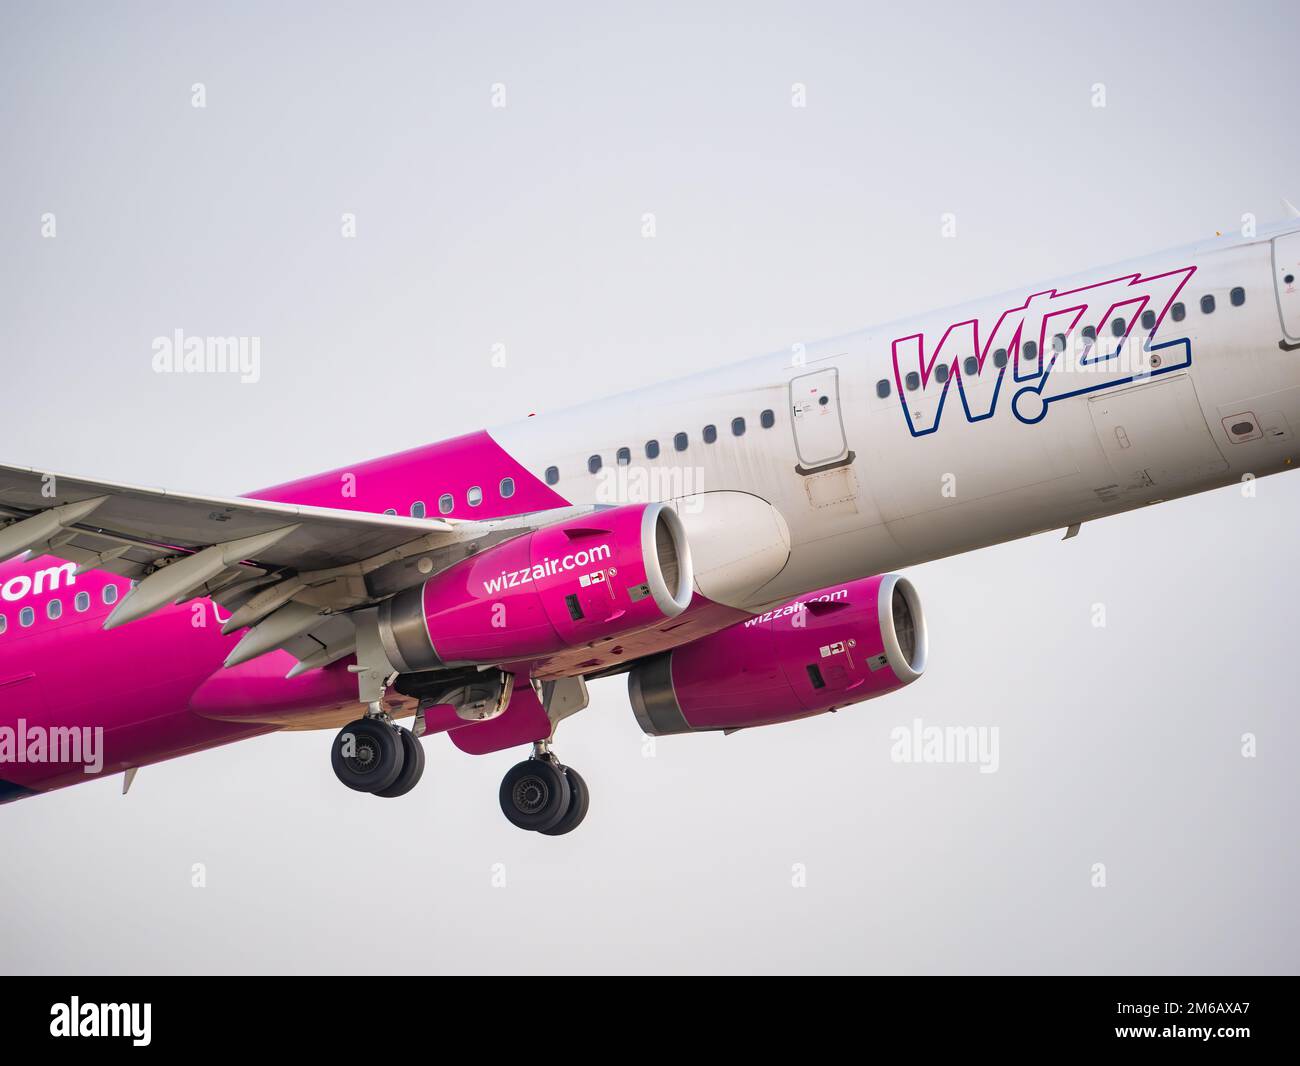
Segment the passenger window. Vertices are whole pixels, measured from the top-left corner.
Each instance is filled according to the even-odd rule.
[[[47,617],[51,620],[55,620],[61,617],[62,611],[62,604],[60,599],[51,599],[47,604]]]
[[[6,615],[0,614],[0,635],[4,634],[7,628],[7,620]]]
[[[1185,318],[1186,312],[1185,305],[1180,302],[1174,304],[1171,309],[1171,317],[1176,322],[1181,322]]]
[[[702,433],[702,438],[706,444],[711,444],[715,442],[717,438],[717,430],[715,425],[709,424],[704,427]]]
[[[657,458],[660,453],[659,441],[653,439],[646,442],[645,447],[645,454],[647,458],[652,460]]]
[[[1154,311],[1147,310],[1142,313],[1141,322],[1144,329],[1149,330],[1154,329],[1156,322],[1156,316]]]
[[[25,607],[20,610],[19,619],[20,625],[25,628],[30,627],[34,622],[35,618],[35,614],[32,607]]]
[[[515,494],[515,483],[512,478],[506,477],[501,480],[499,486],[499,494],[502,499],[509,499]]]
[[[1088,343],[1095,343],[1097,334],[1095,327],[1087,326],[1082,331],[1082,335]]]
[[[590,456],[587,465],[590,474],[597,474],[602,467],[602,460],[599,454]]]
[[[741,417],[737,417],[732,420],[731,425],[731,429],[734,436],[743,436],[746,430],[745,418]]]
[[[940,384],[946,383],[950,373],[948,365],[942,364],[935,369],[935,377]]]
[[[1052,342],[1054,351],[1059,353],[1064,351],[1066,347],[1066,337],[1064,333],[1055,334]]]
[[[410,514],[412,518],[423,519],[426,515],[426,504],[422,501],[415,501],[410,508]]]
[[[89,593],[83,591],[76,594],[74,601],[75,609],[79,612],[84,612],[88,610],[90,605],[90,598]]]
[[[1112,333],[1114,337],[1119,338],[1124,336],[1126,332],[1126,322],[1124,318],[1120,317],[1112,320]]]
[[[1210,314],[1214,312],[1216,305],[1214,296],[1210,294],[1205,294],[1200,301],[1200,307],[1202,312],[1206,314]]]
[[[467,501],[470,507],[475,507],[481,505],[483,497],[482,489],[478,486],[471,486],[467,492]]]
[[[1033,361],[1037,359],[1038,355],[1038,347],[1036,342],[1031,340],[1025,342],[1022,348],[1022,354],[1026,360]]]
[[[629,447],[620,447],[616,454],[617,465],[624,466],[630,465],[631,459],[631,452]]]
[[[1245,290],[1241,287],[1234,287],[1230,292],[1230,302],[1232,306],[1237,307],[1242,306],[1245,301]]]
[[[767,409],[761,412],[760,419],[760,424],[762,428],[767,429],[773,428],[775,421],[774,410]]]
[[[559,472],[557,466],[549,466],[545,472],[545,480],[548,485],[555,485],[559,479]]]
[[[909,372],[904,379],[905,388],[909,391],[914,391],[920,387],[920,375],[916,372]]]
[[[891,393],[891,386],[888,379],[881,379],[877,382],[876,389],[876,393],[879,398],[888,398]]]
[[[114,584],[107,584],[102,591],[102,600],[105,605],[110,605],[116,602],[118,598],[118,587]]]
[[[979,364],[978,359],[974,356],[969,356],[964,360],[963,367],[963,373],[967,376],[977,376],[979,371]]]
[[[395,508],[386,508],[383,513],[385,515],[392,516],[396,516],[397,513]]]
[[[454,508],[454,499],[453,495],[449,493],[445,493],[440,496],[439,501],[439,512],[442,514],[450,514]]]
[[[1008,354],[1006,349],[1001,348],[994,351],[993,359],[995,367],[1000,369],[1006,367],[1008,360]]]
[[[684,432],[678,432],[674,437],[674,449],[679,452],[685,451],[688,445],[688,435]]]

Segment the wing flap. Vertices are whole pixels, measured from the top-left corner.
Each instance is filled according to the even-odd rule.
[[[559,519],[589,512],[592,508],[564,508],[486,522],[414,518],[257,500],[188,494],[0,465],[0,561],[26,549],[72,561],[80,571],[100,568],[138,582],[105,622],[108,627],[139,619],[164,606],[200,596],[210,597],[232,613],[224,632],[254,625],[289,604],[306,605],[322,616],[311,630],[277,644],[300,660],[295,673],[326,665],[354,651],[357,630],[347,612],[375,603],[423,580],[473,553]]]
[[[103,496],[102,501],[74,528],[91,531],[125,543],[196,550],[207,546],[267,534],[297,522],[299,527],[294,536],[267,549],[259,562],[302,569],[317,569],[359,562],[434,531],[449,534],[457,523],[444,519],[418,519],[247,499],[201,496],[53,474],[28,468],[0,466],[0,509],[18,519],[47,511],[51,506],[84,503]]]

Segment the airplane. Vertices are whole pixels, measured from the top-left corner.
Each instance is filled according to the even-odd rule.
[[[589,786],[553,749],[558,724],[588,705],[587,681],[624,674],[635,720],[647,736],[744,729],[801,719],[887,695],[921,678],[930,652],[917,589],[897,570],[1054,529],[1073,537],[1085,522],[1290,469],[1300,448],[1300,213],[1289,205],[1285,221],[915,317],[229,498],[184,494],[3,465],[0,479],[0,801],[15,800],[109,774],[124,774],[124,792],[141,766],[282,729],[336,729],[331,765],[344,786],[389,799],[409,793],[424,772],[424,741],[439,732],[470,755],[532,745],[499,786],[501,810],[515,827],[557,837],[574,830],[589,811]]]

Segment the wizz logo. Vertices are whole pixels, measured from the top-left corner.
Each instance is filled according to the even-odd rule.
[[[899,338],[892,343],[895,384],[910,433],[917,437],[936,432],[953,391],[969,423],[989,419],[996,413],[1002,392],[1010,390],[1012,414],[1027,425],[1042,421],[1053,402],[1182,369],[1191,364],[1191,342],[1185,337],[1156,342],[1158,331],[1196,268],[1190,267],[1148,277],[1133,273],[1079,289],[1034,293],[1021,306],[1003,311],[985,337],[978,318],[950,324],[935,345],[923,332]]]

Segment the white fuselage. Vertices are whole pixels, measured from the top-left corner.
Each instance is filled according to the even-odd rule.
[[[576,505],[620,501],[627,486],[637,498],[664,499],[723,490],[747,492],[771,503],[789,526],[789,563],[742,605],[751,609],[838,581],[878,573],[1288,469],[1295,453],[1300,414],[1300,300],[1293,272],[1300,269],[1300,230],[1290,229],[1249,238],[1220,238],[780,353],[503,427],[492,436],[540,477],[556,467],[555,488]],[[658,456],[647,457],[647,441],[658,442]],[[732,432],[736,418],[744,418],[743,436]],[[621,474],[618,449],[631,453]]]

